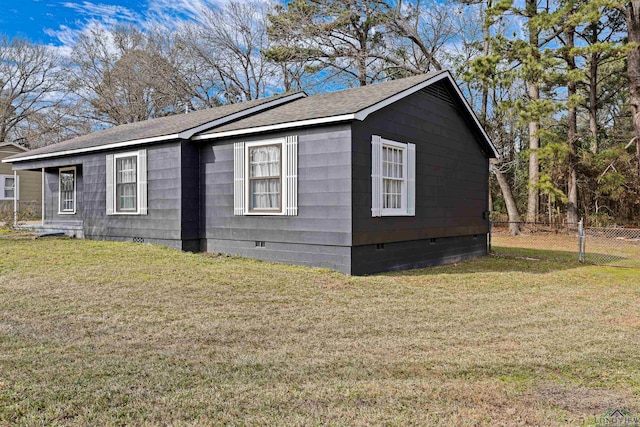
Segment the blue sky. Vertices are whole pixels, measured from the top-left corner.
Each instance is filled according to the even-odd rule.
[[[220,3],[225,0],[147,0],[143,1],[109,0],[86,1],[70,0],[0,0],[0,32],[12,37],[22,37],[37,43],[59,46],[71,46],[76,35],[92,24],[112,25],[116,22],[130,23],[142,27],[153,24],[158,24],[170,27],[180,21],[197,19],[202,8]]]
[[[145,6],[142,2],[132,2],[124,0],[109,0],[103,4],[98,3],[71,1],[43,0],[0,0],[0,8],[3,12],[0,16],[0,31],[11,37],[19,36],[40,43],[58,45],[64,43],[55,36],[63,29],[80,30],[89,19],[101,19],[99,7],[92,13],[90,5],[102,6],[106,5],[117,6],[131,10],[140,12],[144,10]]]

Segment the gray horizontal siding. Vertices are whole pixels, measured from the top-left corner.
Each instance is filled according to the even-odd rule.
[[[35,162],[28,162],[31,167],[46,165],[46,204],[45,219],[53,224],[57,221],[74,219],[82,221],[85,237],[99,239],[130,241],[134,238],[142,238],[146,242],[163,244],[171,247],[182,248],[182,183],[181,163],[182,159],[180,143],[168,143],[147,147],[148,191],[148,215],[106,215],[106,154],[134,151],[137,149],[127,148],[119,151],[101,152]],[[77,215],[57,215],[58,191],[58,166],[77,166]]]
[[[83,219],[84,205],[84,195],[83,193],[84,183],[81,165],[76,165],[76,210],[75,214],[59,214],[59,169],[45,169],[45,219],[49,221],[77,221]]]
[[[466,119],[456,107],[423,92],[418,92],[371,115],[363,122],[353,122],[353,245],[357,246],[388,242],[426,239],[436,237],[472,235],[486,233],[488,229],[488,221],[482,217],[487,208],[488,190],[488,159]],[[400,142],[416,144],[416,217],[371,217],[371,135],[377,135]]]
[[[203,145],[200,154],[201,168],[201,225],[205,239],[218,241],[227,240],[244,241],[253,246],[256,240],[284,244],[351,246],[351,139],[350,126],[345,124],[330,127],[300,130],[244,139],[235,139]],[[233,143],[239,141],[247,142],[298,134],[298,216],[233,216]]]

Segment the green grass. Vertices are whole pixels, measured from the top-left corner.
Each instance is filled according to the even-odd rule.
[[[350,277],[326,270],[287,266],[229,257],[184,253],[156,246],[80,240],[0,239],[0,425],[445,425],[546,425],[587,424],[610,408],[626,408],[637,414],[640,393],[639,270],[581,265],[559,253],[533,251],[524,256],[490,256],[457,265],[364,277]]]

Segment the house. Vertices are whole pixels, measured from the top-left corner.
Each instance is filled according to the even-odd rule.
[[[22,214],[30,217],[39,218],[41,214],[41,201],[42,197],[41,173],[25,170],[20,170],[14,173],[9,163],[0,163],[0,212],[9,212],[12,216],[15,209]],[[14,143],[6,142],[0,142],[0,160],[21,153],[27,152],[27,149]],[[14,206],[14,196],[16,196],[16,202]]]
[[[55,227],[63,226],[86,238],[156,243],[191,251],[221,252],[265,260],[332,268],[352,275],[449,263],[487,254],[489,159],[498,154],[449,73],[445,71],[319,95],[291,94],[119,126],[7,158],[15,170],[41,170],[45,175],[45,224]]]

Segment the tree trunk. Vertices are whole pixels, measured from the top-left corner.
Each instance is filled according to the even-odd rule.
[[[572,99],[572,97],[577,93],[576,81],[570,80],[567,85],[567,96],[569,101],[568,112],[568,126],[567,135],[569,150],[569,163],[568,194],[567,219],[568,225],[575,226],[578,221],[577,160],[576,148],[577,130],[577,109]],[[575,57],[572,51],[574,47],[575,27],[569,26],[565,29],[566,43],[566,50],[565,59],[570,72],[576,69]]]
[[[599,150],[598,143],[598,125],[597,121],[598,101],[597,97],[598,93],[597,83],[598,73],[598,55],[600,54],[594,52],[591,55],[589,67],[589,127],[592,138],[590,149],[594,154],[597,154]],[[592,45],[598,42],[597,25],[592,25],[591,42]]]
[[[593,58],[590,67],[589,110],[589,127],[592,138],[590,149],[596,155],[599,151],[598,133],[597,112],[597,64]]]
[[[533,117],[529,124],[529,181],[527,211],[527,222],[536,222],[539,204],[539,191],[538,187],[539,177],[539,173],[538,150],[540,142],[539,135],[540,125],[539,118]],[[526,0],[526,7],[528,15],[529,42],[532,52],[539,53],[539,30],[534,22],[532,22],[532,18],[537,15],[537,0]],[[536,78],[532,76],[528,82],[530,103],[539,101],[539,84]]]
[[[540,127],[539,122],[534,120],[529,123],[529,181],[527,211],[527,222],[536,222],[538,213],[539,195],[539,190],[537,186],[539,179],[539,170],[538,151],[540,139],[538,135]],[[539,100],[539,89],[537,85],[532,83],[530,86],[529,93],[531,100]]]
[[[636,139],[636,157],[638,161],[638,174],[640,178],[640,0],[631,1],[626,4],[625,12],[628,34],[628,42],[636,45],[629,50],[627,56],[627,76],[629,81],[630,101],[633,123]]]
[[[509,184],[507,179],[504,174],[500,171],[498,161],[495,159],[491,159],[492,169],[495,175],[501,190],[505,203],[507,209],[510,233],[513,235],[520,235],[520,227],[521,219],[517,209],[517,205]]]

